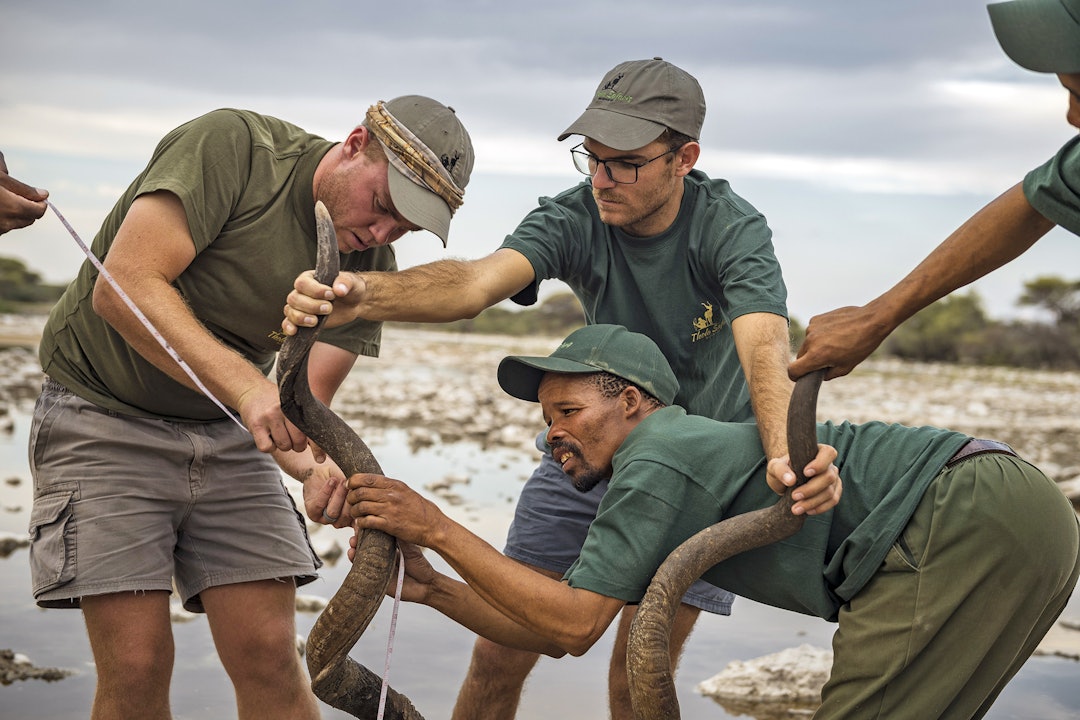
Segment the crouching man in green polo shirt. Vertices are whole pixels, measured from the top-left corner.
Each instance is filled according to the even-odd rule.
[[[939,428],[826,422],[818,425],[818,441],[836,447],[844,497],[823,478],[803,486],[806,521],[799,533],[785,541],[738,555],[708,570],[702,579],[756,601],[840,623],[834,637],[834,663],[816,718],[980,718],[1059,616],[1078,580],[1080,531],[1076,514],[1055,483],[1004,445]],[[777,496],[767,483],[766,460],[756,426],[692,416],[671,403],[679,384],[657,346],[645,336],[614,325],[591,325],[574,332],[548,357],[506,357],[499,366],[499,383],[512,396],[541,403],[553,456],[582,492],[610,477],[610,485],[578,559],[560,583],[508,559],[400,481],[376,475],[356,475],[349,479],[351,509],[361,527],[381,530],[439,553],[466,583],[436,572],[415,548],[405,544],[407,579],[402,598],[427,605],[493,641],[554,656],[584,654],[626,604],[641,600],[656,570],[674,548],[698,531],[725,518],[774,504]]]

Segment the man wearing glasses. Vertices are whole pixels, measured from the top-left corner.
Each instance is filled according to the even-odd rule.
[[[605,76],[585,112],[558,139],[579,135],[585,139],[571,150],[574,164],[589,180],[540,203],[492,255],[473,261],[444,260],[394,273],[342,273],[331,288],[314,281],[309,272],[298,279],[282,324],[285,333],[315,322],[315,314],[331,314],[331,326],[356,318],[421,322],[446,322],[474,315],[507,297],[524,306],[536,303],[539,282],[549,277],[564,280],[581,300],[588,323],[620,324],[655,340],[676,372],[680,387],[675,401],[692,413],[724,421],[750,421],[756,417],[770,462],[769,484],[778,492],[795,481],[786,459],[786,410],[791,388],[786,372],[789,355],[786,291],[765,218],[721,181],[695,170],[706,104],[698,82],[682,69],[658,58],[621,63]],[[585,493],[577,491],[545,445],[543,433],[536,442],[544,458],[522,490],[504,553],[542,573],[559,579],[576,560],[607,483]],[[524,682],[539,655],[506,648],[480,638],[453,714],[457,720],[514,717]],[[684,597],[670,642],[675,661],[701,609],[729,615],[732,595],[699,582]],[[628,605],[621,618],[608,681],[612,719],[632,717],[626,679],[625,642],[634,607]],[[841,489],[832,448],[823,446],[809,473],[829,473],[836,499]]]

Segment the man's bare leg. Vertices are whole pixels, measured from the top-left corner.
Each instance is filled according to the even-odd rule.
[[[627,606],[621,613],[609,668],[609,698],[610,716],[612,720],[633,720],[634,716],[630,697],[626,658],[628,635],[637,606]],[[677,667],[687,640],[701,611],[697,608],[683,603],[678,608],[672,628],[669,644],[673,676]]]
[[[453,711],[452,720],[514,720],[526,679],[541,656],[537,653],[506,647],[479,637],[475,643],[469,669],[461,687]],[[562,574],[527,565],[537,572],[556,579],[561,579]]]
[[[94,720],[166,720],[170,719],[169,692],[174,656],[174,648],[168,603],[168,593],[163,591],[148,592],[129,592],[82,597],[81,604],[97,672],[96,690],[90,717]]]
[[[268,580],[224,585],[208,589],[201,594],[219,656],[234,686],[239,718],[243,720],[317,720],[320,716],[319,708],[296,648],[295,587],[290,578],[285,581]]]

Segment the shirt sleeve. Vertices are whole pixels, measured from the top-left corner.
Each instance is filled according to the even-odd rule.
[[[501,247],[513,249],[523,254],[533,267],[534,279],[532,283],[511,298],[515,303],[525,306],[536,304],[539,284],[545,279],[556,278],[567,280],[580,274],[590,261],[585,240],[588,234],[585,224],[591,222],[587,212],[579,209],[579,194],[583,190],[578,186],[554,198],[546,197],[540,198],[539,205],[525,217],[512,234],[506,237]]]
[[[722,288],[723,313],[731,320],[750,313],[767,312],[787,318],[787,292],[781,268],[775,254],[771,230],[762,214],[749,214],[712,231],[721,234],[721,240],[711,244],[711,250],[706,250],[703,255],[710,264],[708,271],[718,278],[718,286]]]
[[[141,178],[137,191],[139,195],[161,190],[172,192],[181,200],[197,253],[203,251],[219,236],[246,184],[251,165],[251,133],[246,123],[236,113],[226,110],[218,110],[199,117],[173,130],[161,140]]]
[[[676,547],[698,531],[720,520],[724,512],[715,499],[695,482],[678,472],[659,463],[642,460],[631,462],[620,470],[617,481],[612,483],[590,528],[579,558],[567,572],[565,578],[571,587],[580,588],[629,602],[637,602],[643,597],[656,571]]]
[[[1026,197],[1033,207],[1043,216],[1073,233],[1080,236],[1080,135],[1064,145],[1057,154],[1043,165],[1027,174],[1023,183],[1023,189]]]

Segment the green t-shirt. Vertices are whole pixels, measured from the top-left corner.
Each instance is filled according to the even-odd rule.
[[[533,265],[536,281],[512,299],[524,306],[535,302],[539,282],[556,277],[569,285],[582,304],[588,322],[619,324],[654,339],[672,366],[681,386],[675,401],[693,413],[726,421],[748,421],[753,418],[747,385],[736,353],[730,322],[747,313],[764,312],[787,317],[785,287],[765,218],[733,191],[725,180],[712,180],[696,169],[685,178],[685,192],[677,219],[667,231],[650,238],[634,238],[601,221],[587,181],[552,198],[544,198],[501,245],[521,252]]]
[[[1026,197],[1033,207],[1046,218],[1075,234],[1080,235],[1080,135],[1065,144],[1056,155],[1043,165],[1029,173],[1024,179],[1023,188]]]
[[[108,215],[91,247],[97,258],[104,258],[133,200],[143,194],[165,189],[182,201],[197,256],[173,284],[206,329],[268,374],[283,340],[280,330],[284,301],[298,275],[316,265],[316,234],[312,183],[316,167],[333,144],[285,122],[244,110],[216,110],[177,128],[162,139],[145,170],[133,182]],[[223,419],[222,411],[202,394],[180,385],[139,355],[92,308],[92,291],[99,272],[87,260],[50,314],[38,352],[44,372],[78,395],[104,408],[125,414],[183,421],[211,421]],[[382,324],[362,321],[321,333],[320,339],[363,355],[378,355]],[[382,247],[341,256],[342,269],[397,269],[392,248]]]
[[[591,526],[579,558],[564,576],[570,585],[631,602],[640,601],[659,566],[676,547],[697,532],[725,518],[774,504],[778,497],[766,484],[766,462],[755,424],[723,423],[687,414],[681,407],[673,406],[654,412],[632,431],[613,458],[613,478]],[[839,608],[868,582],[907,523],[930,482],[969,437],[956,432],[930,427],[912,428],[875,422],[861,425],[823,423],[818,426],[818,439],[839,451],[838,470],[845,483],[843,501],[824,515],[807,517],[802,530],[784,541],[737,555],[705,572],[703,580],[755,601],[835,621]]]

